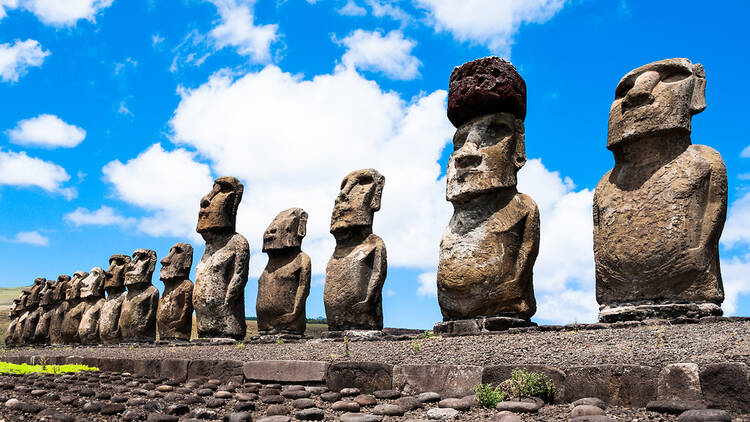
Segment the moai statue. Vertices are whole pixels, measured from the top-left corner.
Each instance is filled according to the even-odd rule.
[[[31,293],[31,288],[24,288],[21,293],[19,297],[19,302],[16,310],[17,310],[19,316],[16,324],[14,328],[13,337],[14,341],[16,345],[24,345],[25,343],[23,339],[24,326],[30,314],[26,307],[27,301]]]
[[[99,330],[100,316],[102,307],[105,302],[104,294],[105,272],[100,267],[96,267],[91,270],[90,275],[82,281],[81,295],[82,303],[85,307],[78,330],[79,337],[81,344],[96,344],[100,342],[100,335]]]
[[[449,79],[448,118],[457,129],[453,139],[454,150],[448,162],[446,198],[454,206],[454,213],[441,239],[437,278],[438,298],[444,322],[435,325],[435,331],[447,334],[468,334],[484,331],[498,331],[517,326],[527,326],[536,311],[532,271],[538,253],[540,224],[538,207],[531,197],[517,191],[517,173],[526,162],[525,145],[526,84],[512,64],[498,57],[486,57],[455,67]]]
[[[236,232],[236,218],[244,187],[235,177],[222,177],[215,180],[212,190],[201,199],[197,230],[206,242],[205,251],[196,268],[196,278],[193,296],[193,303],[196,314],[197,333],[199,338],[225,338],[244,339],[246,332],[244,301],[244,290],[247,282],[250,252],[248,243],[244,236]]]
[[[62,328],[65,314],[69,308],[69,304],[67,301],[67,292],[70,287],[71,277],[67,275],[60,275],[54,286],[53,295],[53,300],[56,305],[53,311],[48,332],[49,336],[49,343],[56,345],[64,344],[64,341],[62,333]]]
[[[20,315],[20,311],[23,305],[21,303],[23,298],[20,297],[13,299],[13,303],[10,305],[9,312],[9,317],[10,319],[5,341],[5,346],[12,346],[17,343],[17,339],[15,335],[17,325],[19,321]]]
[[[122,305],[127,296],[125,285],[125,276],[126,266],[132,261],[129,255],[116,254],[111,256],[109,260],[110,266],[105,274],[104,290],[106,291],[107,296],[101,308],[99,323],[99,334],[101,343],[111,344],[120,342],[121,338],[119,323]]]
[[[720,305],[724,298],[718,246],[727,211],[727,172],[720,154],[711,147],[691,144],[691,117],[705,109],[705,72],[702,66],[682,57],[654,62],[633,70],[624,76],[617,86],[609,117],[607,148],[614,153],[615,167],[600,180],[594,195],[594,251],[596,267],[596,296],[600,306],[600,322],[651,318],[696,317],[723,314]]]
[[[55,284],[54,280],[46,280],[45,284],[40,293],[40,299],[39,308],[41,311],[39,319],[37,323],[34,336],[37,344],[49,344],[49,328],[54,311],[57,304],[54,299],[55,288]]]
[[[372,232],[374,213],[380,209],[382,193],[386,178],[374,169],[364,169],[352,172],[343,179],[332,213],[330,231],[336,239],[336,246],[332,256],[327,265],[324,293],[324,299],[329,331],[359,330],[383,330],[382,302],[382,289],[386,278],[387,266],[386,248],[383,240]]]
[[[39,319],[43,311],[39,305],[41,300],[41,295],[43,290],[46,285],[46,278],[36,278],[31,288],[31,291],[26,301],[26,310],[29,314],[24,323],[22,335],[23,341],[26,344],[35,344],[36,342],[35,333]]]
[[[161,260],[160,278],[165,286],[163,294],[158,304],[157,315],[157,323],[160,339],[165,340],[182,340],[189,341],[191,336],[193,307],[192,300],[194,284],[188,279],[193,259],[193,249],[191,245],[186,243],[178,243],[173,245],[167,257]]]
[[[306,319],[305,304],[310,290],[311,270],[311,261],[308,255],[301,251],[301,244],[306,232],[308,214],[300,208],[292,208],[279,213],[264,233],[262,251],[268,254],[269,260],[258,282],[258,292],[256,304],[257,321],[260,334],[286,334],[303,335],[306,328]]]
[[[119,321],[119,326],[122,342],[153,342],[156,338],[156,314],[160,292],[152,284],[152,276],[155,269],[157,257],[153,250],[145,249],[138,249],[133,253],[132,260],[126,265],[125,280],[125,285],[127,289],[127,293],[122,305]]]
[[[62,325],[62,339],[65,344],[81,343],[78,334],[78,329],[84,312],[86,308],[85,303],[82,303],[81,295],[81,291],[83,284],[83,280],[90,274],[83,271],[77,271],[73,276],[66,291],[67,310],[64,315]]]

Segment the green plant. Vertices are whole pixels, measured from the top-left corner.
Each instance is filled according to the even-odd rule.
[[[244,342],[241,342],[236,345],[236,348],[241,350],[245,348],[245,346]]]
[[[421,334],[421,337],[427,339],[425,338],[430,338],[434,336],[434,334],[432,331],[426,330]]]
[[[349,357],[350,356],[349,343],[349,338],[346,336],[344,336],[344,340],[345,350],[344,355],[345,357]]]
[[[283,345],[284,343],[283,339],[279,338],[276,340],[276,344],[279,345]]]
[[[660,347],[662,342],[664,338],[664,328],[660,328],[655,331],[656,341],[656,347]]]
[[[412,346],[414,353],[419,353],[420,351],[421,346],[421,342],[419,339],[415,339],[412,343]]]
[[[516,368],[511,371],[511,378],[502,382],[499,386],[510,397],[516,398],[523,397],[538,397],[549,403],[553,401],[555,389],[554,382],[545,374]]]
[[[580,332],[581,328],[577,320],[575,320],[573,326],[573,328],[569,332],[576,333]]]
[[[85,371],[97,371],[100,369],[93,367],[89,367],[85,365],[39,365],[15,364],[4,362],[0,362],[0,374],[5,373],[21,374],[40,373],[53,373],[55,374]]]
[[[494,387],[490,384],[480,384],[475,386],[473,390],[475,394],[476,401],[484,408],[495,408],[499,402],[504,401],[507,397],[507,393],[499,386]]]

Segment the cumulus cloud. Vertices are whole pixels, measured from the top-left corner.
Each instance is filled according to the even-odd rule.
[[[72,212],[65,214],[64,219],[69,222],[77,226],[92,225],[98,226],[113,225],[124,227],[128,227],[134,225],[137,221],[133,218],[127,218],[118,214],[112,207],[102,206],[94,212],[82,207],[79,207]]]
[[[749,145],[743,149],[740,155],[743,158],[750,158],[750,145]]]
[[[49,238],[40,234],[38,231],[28,231],[26,232],[20,232],[15,236],[14,241],[18,243],[23,243],[38,246],[49,246]]]
[[[48,114],[42,114],[36,117],[19,121],[14,129],[6,131],[6,133],[12,142],[18,144],[28,146],[38,146],[50,148],[62,147],[67,148],[71,148],[77,146],[85,139],[86,131],[79,127],[66,123],[57,116]]]
[[[40,67],[50,52],[42,48],[38,41],[30,39],[24,41],[16,40],[12,44],[8,43],[0,44],[0,78],[5,82],[17,82],[21,76],[25,75],[29,67]]]
[[[408,80],[416,78],[419,74],[420,61],[411,53],[417,42],[410,39],[406,39],[401,31],[395,30],[384,35],[377,31],[369,31],[358,29],[339,42],[348,48],[341,59],[342,66],[366,70],[380,72],[393,79]]]
[[[424,272],[426,273],[419,274],[417,278],[419,285],[417,292],[417,296],[437,297],[437,272]]]
[[[338,13],[345,16],[363,16],[367,14],[367,10],[363,7],[359,6],[354,0],[347,0],[346,4],[337,10]]]
[[[365,0],[366,4],[371,8],[372,15],[379,18],[388,18],[399,22],[403,26],[408,25],[413,19],[410,15],[401,8],[393,4],[396,2],[389,0]]]
[[[4,185],[24,187],[38,187],[48,192],[60,194],[69,200],[75,197],[77,193],[75,189],[70,187],[64,187],[63,184],[69,181],[70,177],[63,167],[53,163],[29,156],[24,152],[17,153],[12,151],[6,151],[0,150],[0,186]]]
[[[7,16],[6,8],[9,9],[13,9],[18,7],[18,0],[0,0],[0,20],[1,20]]]
[[[5,16],[4,8],[11,9],[20,7],[32,13],[42,22],[49,25],[58,26],[72,26],[82,19],[94,22],[97,14],[102,10],[110,6],[114,0],[67,0],[63,1],[57,0],[0,0],[0,18]]]
[[[743,256],[738,256],[721,260],[721,269],[725,293],[725,300],[722,305],[725,314],[730,315],[734,315],[737,309],[737,303],[739,295],[746,295],[750,294],[750,253]]]
[[[730,249],[742,244],[746,245],[750,245],[750,191],[746,191],[740,198],[736,200],[729,206],[727,218],[721,239],[721,244]]]
[[[545,23],[564,7],[565,0],[466,0],[462,1],[448,0],[416,0],[416,4],[427,10],[430,22],[438,31],[449,31],[457,40],[486,45],[493,53],[509,58],[514,36],[522,24],[535,23]]]
[[[255,25],[253,9],[255,0],[208,0],[216,6],[221,18],[221,23],[210,31],[209,35],[213,38],[218,48],[235,47],[238,53],[244,56],[249,56],[254,62],[269,62],[271,58],[270,46],[277,38],[278,25],[273,24],[263,25]]]
[[[196,239],[195,228],[200,198],[210,190],[213,181],[209,167],[195,160],[194,154],[183,149],[176,149],[172,151],[165,151],[159,143],[153,145],[136,157],[124,163],[115,160],[105,165],[102,170],[106,181],[112,184],[119,199],[146,209],[151,214],[138,220],[137,225],[138,229],[153,236],[189,236]],[[99,210],[101,218],[108,216],[105,206],[105,211]],[[78,217],[92,217],[82,211]]]

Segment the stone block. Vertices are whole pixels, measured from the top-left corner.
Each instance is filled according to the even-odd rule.
[[[570,402],[583,397],[597,397],[609,404],[634,407],[645,407],[648,402],[656,399],[657,391],[658,370],[651,367],[636,365],[624,365],[607,364],[589,366],[573,367],[566,370],[565,388],[563,402]]]
[[[566,373],[555,367],[544,365],[497,365],[485,367],[482,376],[482,383],[487,384],[497,385],[511,377],[512,370],[516,368],[522,369],[527,371],[543,373],[549,377],[553,382],[555,386],[555,395],[554,399],[556,403],[562,403],[566,396]]]
[[[701,388],[699,369],[698,365],[693,363],[678,363],[665,366],[659,374],[657,396],[659,400],[670,400],[693,401],[702,400],[703,396]]]
[[[745,363],[735,362],[726,362],[706,365],[700,373],[700,381],[703,394],[710,407],[717,407],[734,411],[745,412],[750,412],[750,368]]]
[[[133,371],[134,375],[141,376],[145,376],[150,378],[154,378],[160,376],[160,369],[161,361],[156,359],[138,359],[133,361],[134,365]]]
[[[161,361],[159,374],[163,378],[165,378],[182,383],[187,380],[188,368],[190,360],[186,359],[166,359]]]
[[[248,362],[243,365],[243,370],[245,379],[255,381],[270,381],[282,383],[290,382],[301,383],[308,383],[325,382],[330,363],[322,361],[282,360],[272,360],[270,361],[260,361]]]
[[[333,391],[340,391],[341,389],[350,387],[359,388],[362,393],[369,393],[379,390],[383,390],[392,389],[393,383],[393,366],[388,364],[373,362],[352,361],[354,362],[340,362],[331,364],[328,369],[326,376],[326,383],[328,388]]]
[[[227,382],[232,380],[241,382],[244,377],[243,372],[243,362],[230,360],[191,360],[188,366],[187,379],[196,378],[212,378],[221,380]]]
[[[481,383],[483,375],[483,367],[470,365],[398,365],[393,368],[393,388],[402,390],[404,394],[411,395],[426,392],[438,392],[444,397],[461,397],[473,394],[473,387]]]

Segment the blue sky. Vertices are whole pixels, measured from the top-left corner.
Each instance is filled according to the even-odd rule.
[[[729,218],[720,244],[728,314],[750,315],[750,137],[742,130],[750,89],[741,70],[748,67],[746,18],[750,5],[732,0],[711,8],[698,1],[598,0],[465,0],[178,0],[169,2],[109,0],[0,0],[0,222],[0,286],[28,285],[36,278],[106,266],[109,255],[148,247],[164,257],[173,243],[187,241],[195,246],[194,264],[201,258],[204,244],[194,231],[200,197],[210,190],[213,177],[237,175],[246,186],[237,226],[252,246],[251,277],[246,289],[247,314],[253,316],[258,277],[267,260],[260,250],[262,232],[278,211],[300,205],[311,215],[303,248],[313,259],[313,285],[307,306],[308,317],[324,316],[322,296],[325,265],[335,243],[327,228],[339,181],[350,170],[374,166],[387,177],[381,211],[376,214],[374,230],[387,242],[389,269],[384,291],[385,325],[428,328],[441,318],[434,291],[439,239],[453,209],[444,199],[444,175],[453,129],[444,114],[448,78],[453,66],[494,53],[511,59],[527,82],[526,150],[530,160],[519,176],[519,190],[530,194],[540,206],[542,226],[541,252],[534,271],[539,310],[535,320],[542,323],[586,322],[596,319],[591,238],[591,197],[597,182],[613,165],[611,153],[605,148],[608,112],[618,80],[629,70],[655,60],[682,56],[705,65],[707,80],[707,110],[693,118],[693,142],[718,149],[729,172]],[[157,268],[153,283],[161,289]]]

